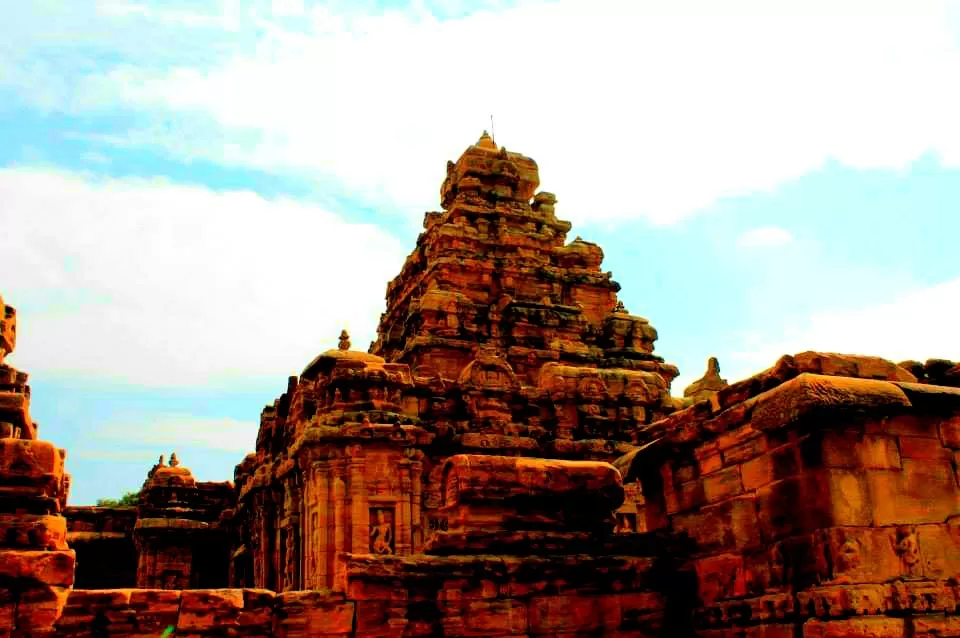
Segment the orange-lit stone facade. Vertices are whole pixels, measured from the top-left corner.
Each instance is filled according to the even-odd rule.
[[[0,636],[155,636],[173,628],[178,636],[321,637],[465,637],[941,638],[960,634],[960,364],[944,360],[895,363],[874,357],[811,352],[784,357],[768,370],[732,384],[722,378],[716,358],[679,399],[670,395],[677,369],[654,354],[655,329],[622,306],[598,245],[565,238],[571,226],[555,217],[556,197],[540,191],[534,160],[499,148],[486,133],[446,170],[439,212],[427,213],[418,243],[389,289],[376,340],[367,351],[355,350],[344,331],[336,347],[317,355],[262,414],[255,450],[237,466],[233,483],[200,483],[174,457],[151,468],[135,508],[69,508],[63,452],[36,439],[25,375],[2,364],[15,342],[15,313],[0,304]],[[77,591],[70,542],[78,548]]]
[[[66,542],[67,523],[63,515],[69,489],[69,477],[65,472],[65,451],[37,438],[38,428],[29,415],[30,389],[27,383],[28,376],[5,363],[5,358],[16,346],[17,321],[14,308],[5,304],[0,296],[0,635],[40,635],[51,630],[63,609],[74,580],[75,555]]]
[[[553,194],[537,191],[539,176],[533,159],[498,148],[486,134],[456,162],[450,162],[441,190],[442,212],[428,213],[415,249],[387,290],[387,308],[370,352],[354,351],[345,332],[337,348],[319,355],[297,378],[291,378],[286,393],[263,413],[256,451],[236,469],[239,503],[235,520],[246,552],[235,557],[233,584],[282,590],[341,586],[336,557],[343,552],[403,556],[422,552],[432,535],[450,525],[438,512],[443,502],[441,472],[447,458],[460,453],[610,461],[630,450],[635,430],[671,413],[679,404],[668,392],[678,370],[654,354],[655,329],[644,318],[629,314],[615,296],[620,287],[602,267],[602,249],[579,238],[568,244],[569,223],[556,219]],[[624,519],[635,520],[636,502],[626,505]]]

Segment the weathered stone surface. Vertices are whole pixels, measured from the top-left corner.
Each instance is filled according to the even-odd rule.
[[[15,349],[16,343],[16,310],[11,306],[5,304],[1,295],[0,298],[0,365],[2,365],[7,354],[11,353]]]
[[[65,452],[46,442],[37,440],[37,430],[29,415],[30,390],[26,383],[28,376],[6,365],[4,359],[16,345],[16,312],[0,298],[0,630],[19,636],[47,636],[62,611],[74,579],[75,554],[66,545],[66,522],[59,514],[65,505],[69,488],[69,479],[64,470]]]
[[[175,629],[177,636],[565,636],[693,636],[743,638],[960,636],[960,364],[943,360],[897,364],[874,357],[809,351],[782,358],[770,369],[731,385],[720,377],[717,361],[676,400],[669,393],[678,370],[653,353],[658,334],[648,320],[627,313],[598,246],[579,238],[566,242],[570,224],[555,217],[556,196],[541,192],[536,162],[497,146],[487,134],[449,166],[441,191],[442,212],[427,213],[417,246],[387,289],[387,305],[369,353],[354,351],[345,330],[337,347],[315,357],[262,414],[255,450],[237,466],[234,483],[200,483],[174,457],[151,468],[135,509],[70,508],[68,530],[62,517],[69,487],[63,451],[36,439],[25,375],[2,363],[15,344],[15,312],[0,301],[0,636],[147,637]],[[138,589],[69,590],[75,581],[102,587],[131,575],[134,555]]]
[[[942,386],[960,388],[960,363],[943,359],[930,359],[923,363],[916,361],[909,361],[901,362],[899,366],[913,374],[920,383]]]
[[[485,135],[449,166],[441,191],[442,212],[427,213],[418,244],[386,291],[387,305],[369,353],[355,351],[345,330],[336,348],[316,356],[298,377],[289,378],[286,392],[262,413],[256,451],[237,467],[235,478],[239,502],[230,519],[234,537],[231,583],[285,590],[319,587],[341,590],[344,585],[337,561],[340,554],[412,555],[434,545],[432,538],[449,532],[450,519],[437,513],[444,503],[443,475],[446,459],[462,454],[610,462],[630,450],[636,430],[679,407],[668,391],[678,371],[653,352],[658,333],[647,319],[629,314],[615,296],[620,287],[602,267],[603,251],[581,238],[566,242],[570,224],[555,217],[556,196],[535,192],[540,180],[534,160],[498,147]],[[541,528],[562,513],[565,521],[598,510],[598,501],[560,482],[582,480],[570,467],[523,469],[529,488],[558,505],[552,512],[540,507]],[[636,488],[627,502],[618,484],[619,511],[611,519],[620,534],[640,531]],[[516,507],[500,525],[531,526],[533,516]],[[479,535],[443,541],[476,552]],[[560,539],[536,541],[529,533],[500,540],[545,546]],[[604,486],[615,472],[609,465],[594,479]],[[483,485],[494,491],[498,471]]]
[[[136,584],[140,588],[173,589],[205,587],[228,584],[229,547],[227,530],[220,523],[221,514],[235,502],[233,485],[229,483],[211,483],[197,482],[188,468],[182,467],[174,452],[166,465],[163,455],[149,473],[140,494],[135,523],[132,532],[137,549]]]
[[[693,383],[684,389],[684,397],[696,402],[710,399],[710,397],[729,386],[726,380],[720,377],[720,369],[718,360],[712,356],[708,361],[707,370],[704,376]]]
[[[77,556],[75,588],[80,589],[104,589],[131,588],[136,586],[137,551],[133,536],[133,530],[137,520],[137,511],[135,507],[112,507],[72,506],[63,510],[67,525],[67,541]]]
[[[661,512],[657,525],[687,535],[693,544],[686,567],[696,575],[698,607],[693,615],[697,635],[725,637],[772,634],[790,636],[893,636],[934,635],[953,626],[931,614],[956,614],[958,597],[953,581],[960,566],[960,494],[954,421],[960,412],[960,396],[955,389],[913,382],[900,367],[871,358],[806,353],[782,359],[773,369],[722,390],[709,399],[651,425],[637,437],[650,442],[615,463],[624,475],[640,479],[646,507]]]

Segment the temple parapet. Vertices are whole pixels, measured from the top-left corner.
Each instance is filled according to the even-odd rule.
[[[688,566],[698,579],[696,621],[702,636],[747,627],[793,635],[828,635],[860,635],[864,627],[886,627],[881,635],[907,636],[914,626],[946,627],[942,614],[955,608],[954,580],[960,576],[960,491],[956,466],[960,451],[960,389],[917,383],[913,375],[895,364],[877,358],[818,353],[783,357],[774,368],[711,395],[709,399],[649,426],[643,433],[647,443],[616,463],[628,484],[638,480],[646,499],[641,515],[647,530],[668,528],[687,535],[696,543]]]

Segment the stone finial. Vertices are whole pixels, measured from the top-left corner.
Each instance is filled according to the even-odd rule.
[[[338,348],[342,351],[346,351],[350,350],[351,346],[350,338],[348,332],[344,328],[341,332],[339,338],[339,343]]]
[[[724,389],[729,385],[726,380],[720,377],[720,366],[717,357],[709,357],[706,372],[703,377],[693,383],[684,390],[684,397],[691,397],[696,401],[704,400],[712,394]]]
[[[162,453],[159,457],[158,464],[157,462],[157,467],[165,467],[165,457]]]
[[[170,464],[169,462],[170,467],[177,467],[181,464],[175,452],[173,452],[170,457]]]
[[[488,131],[484,130],[476,145],[478,147],[492,149],[496,150],[497,147],[492,138],[489,134]]]
[[[629,314],[622,300],[618,300],[614,310],[615,313]]]
[[[705,378],[710,377],[715,377],[719,378],[720,372],[719,360],[715,357],[710,357],[708,360],[707,372],[706,373]]]

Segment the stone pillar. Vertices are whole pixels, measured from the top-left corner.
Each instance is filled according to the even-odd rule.
[[[253,586],[259,588],[265,588],[264,572],[265,554],[264,554],[266,538],[263,528],[263,503],[260,492],[252,494],[251,502],[253,506],[249,514],[251,518],[250,527],[250,535],[251,545],[249,549],[253,558],[252,572]]]
[[[349,544],[349,551],[353,553],[367,553],[369,544],[369,515],[365,477],[365,460],[362,454],[362,449],[358,444],[348,449],[348,462],[350,517],[351,538]]]
[[[312,540],[311,555],[314,561],[313,586],[319,588],[329,586],[329,562],[328,558],[330,505],[330,468],[327,462],[314,462],[314,482],[313,490],[315,495],[314,512],[310,520]]]
[[[300,561],[301,589],[305,590],[313,588],[312,580],[314,572],[312,561],[312,552],[314,543],[313,530],[311,519],[315,511],[315,469],[309,464],[304,474],[300,515],[300,529],[301,551]]]
[[[300,481],[298,472],[293,472],[287,476],[284,486],[284,510],[281,524],[283,545],[281,547],[282,558],[281,563],[280,580],[283,591],[299,590],[302,586],[300,570],[300,516]]]
[[[263,588],[271,588],[272,584],[268,580],[270,574],[271,548],[272,528],[270,522],[270,517],[266,509],[269,505],[266,491],[261,491],[258,495],[258,501],[260,502],[258,528],[259,526],[259,542],[257,550],[260,556],[260,569],[257,578],[257,586]]]
[[[331,462],[332,468],[331,485],[332,515],[328,528],[331,532],[332,544],[328,544],[328,577],[331,587],[335,587],[336,583],[337,567],[337,556],[339,552],[345,551],[346,533],[346,527],[345,486],[343,478],[344,470],[344,463],[341,459]]]
[[[412,483],[411,504],[412,538],[412,553],[419,553],[422,549],[424,540],[423,536],[422,491],[423,487],[422,482],[423,464],[420,459],[422,455],[419,451],[411,448],[411,456],[410,471]]]
[[[283,505],[282,488],[269,492],[273,505],[271,523],[271,537],[272,541],[271,564],[272,571],[269,588],[275,591],[283,591],[283,572],[284,568],[283,555],[285,547],[282,521],[283,513]]]
[[[397,509],[395,517],[395,554],[400,555],[408,555],[412,553],[413,540],[412,535],[413,522],[412,517],[412,506],[411,499],[413,492],[411,476],[411,464],[409,459],[405,458],[400,461],[398,469],[400,476],[401,497],[397,502]]]

